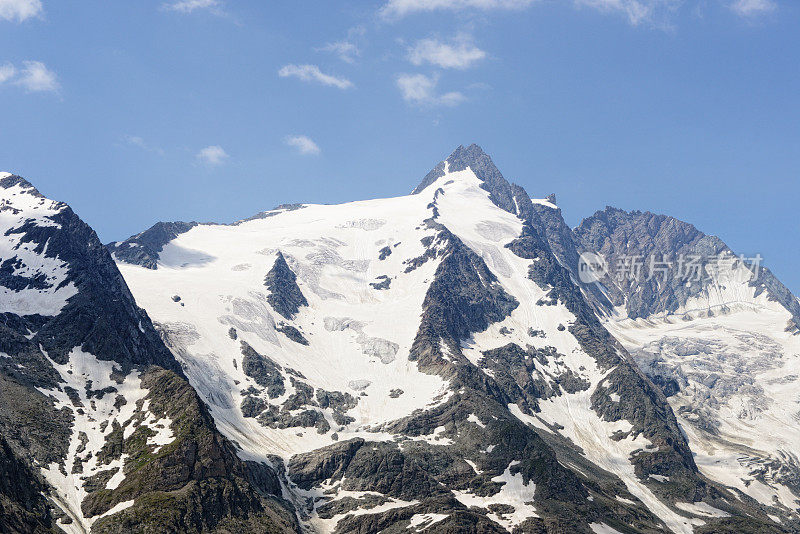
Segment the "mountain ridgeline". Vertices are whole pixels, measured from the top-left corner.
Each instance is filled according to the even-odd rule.
[[[571,229],[563,220],[554,195],[539,200],[506,180],[480,146],[459,148],[427,174],[410,196],[338,205],[285,205],[234,224],[161,223],[122,242],[102,246],[93,231],[64,204],[48,200],[17,175],[0,175],[0,468],[0,529],[4,532],[394,532],[465,533],[800,532],[800,464],[792,445],[800,442],[796,388],[800,383],[800,303],[765,267],[748,279],[748,265],[729,260],[720,268],[713,259],[736,257],[723,242],[671,217],[606,208]],[[613,266],[630,257],[699,257],[703,277],[691,284],[667,270],[659,277],[619,278],[609,269],[593,284],[581,280],[581,256],[586,253],[601,255]]]

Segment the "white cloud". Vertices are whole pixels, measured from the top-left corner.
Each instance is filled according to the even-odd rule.
[[[341,60],[348,63],[354,63],[356,59],[361,55],[361,50],[358,42],[363,42],[363,37],[366,32],[366,27],[358,25],[351,28],[347,31],[347,36],[343,39],[338,41],[327,43],[322,47],[315,49],[319,52],[326,52],[334,54]]]
[[[4,63],[6,64],[0,65],[0,84],[4,83],[11,80],[16,74],[16,69],[13,64],[9,63]]]
[[[615,12],[624,15],[632,25],[651,24],[658,26],[668,26],[670,18],[684,2],[684,0],[575,0],[576,5],[590,7],[606,12]]]
[[[42,5],[40,0],[0,0],[0,18],[11,21],[21,22],[29,18],[40,15],[42,11]]]
[[[463,35],[456,38],[455,42],[449,43],[443,42],[436,39],[422,39],[409,49],[408,58],[411,63],[418,66],[427,63],[444,68],[466,69],[487,56],[486,52],[473,45],[469,37]]]
[[[352,82],[347,79],[322,73],[317,65],[297,65],[291,64],[283,67],[279,70],[279,77],[295,77],[301,80],[309,82],[315,81],[327,86],[333,86],[342,89],[347,89],[353,87]]]
[[[196,159],[207,166],[218,166],[225,162],[230,157],[221,146],[213,145],[202,149],[195,155]]]
[[[58,92],[59,88],[56,74],[50,70],[41,61],[24,61],[23,66],[21,70],[9,62],[0,65],[0,84],[9,83],[23,88],[28,92]]]
[[[356,57],[360,56],[360,50],[357,45],[349,41],[343,41],[345,40],[329,43],[316,50],[320,51],[332,53],[339,57],[339,59],[348,63],[353,63]]]
[[[396,83],[401,92],[403,99],[407,102],[420,105],[433,105],[456,106],[467,99],[461,92],[450,92],[442,94],[437,94],[438,77],[431,77],[421,74],[401,74],[396,78]]]
[[[293,135],[287,137],[285,141],[287,145],[297,149],[298,153],[305,155],[316,155],[320,153],[320,148],[312,139],[304,135]]]
[[[173,2],[162,4],[164,9],[181,13],[190,13],[199,10],[205,10],[216,15],[221,15],[224,13],[223,8],[223,4],[221,0],[179,0]]]
[[[776,4],[773,0],[735,0],[730,6],[733,11],[739,15],[745,17],[755,16],[773,11],[778,8]]]
[[[56,74],[50,70],[41,61],[23,61],[23,68],[13,83],[23,88],[29,92],[57,92],[59,88]]]
[[[380,10],[381,15],[387,18],[399,18],[414,13],[441,10],[457,11],[466,9],[495,10],[521,9],[531,5],[535,0],[389,0]]]

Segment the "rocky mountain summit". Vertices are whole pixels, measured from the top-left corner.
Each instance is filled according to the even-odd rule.
[[[138,235],[103,248],[94,234],[66,205],[47,200],[19,176],[0,177],[0,315],[0,471],[0,530],[12,532],[359,532],[486,533],[797,532],[800,488],[796,443],[800,443],[798,300],[765,268],[748,279],[744,262],[712,263],[711,256],[736,256],[721,241],[673,218],[607,208],[572,229],[563,220],[554,195],[539,200],[506,180],[480,146],[459,147],[428,174],[410,196],[333,205],[285,205],[234,224],[160,223]],[[605,257],[610,266],[638,257],[703,256],[704,279],[690,287],[668,276],[618,277],[609,269],[593,283],[581,280],[581,262],[587,253]]]

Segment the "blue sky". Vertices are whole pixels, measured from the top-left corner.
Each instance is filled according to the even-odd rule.
[[[160,220],[234,221],[283,202],[336,202],[404,194],[457,145],[476,142],[491,154],[505,176],[541,198],[554,191],[570,225],[608,205],[671,214],[719,236],[740,253],[758,254],[797,295],[800,289],[800,3],[790,0],[389,0],[367,2],[188,0],[135,1],[109,0],[0,0],[0,168],[26,176],[47,195],[67,202],[108,241],[129,236]]]

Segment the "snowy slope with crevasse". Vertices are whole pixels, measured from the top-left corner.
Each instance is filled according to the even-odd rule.
[[[240,413],[241,391],[256,383],[243,372],[241,340],[280,365],[298,372],[317,388],[348,393],[358,398],[358,405],[346,413],[356,420],[337,432],[341,440],[362,434],[371,426],[394,420],[431,405],[445,392],[447,384],[439,377],[422,374],[407,356],[418,327],[427,284],[437,267],[432,261],[407,274],[403,260],[419,256],[424,252],[420,240],[431,232],[421,226],[429,199],[419,195],[394,199],[358,202],[336,206],[309,206],[272,217],[248,221],[235,226],[200,226],[180,236],[164,247],[157,271],[126,264],[118,264],[140,305],[170,334],[192,383],[209,404],[219,426],[253,458],[263,458],[270,453],[288,456],[332,443],[330,436],[312,430],[266,428]],[[283,318],[268,305],[264,277],[273,265],[279,250],[297,274],[298,284],[309,303],[292,322],[310,343],[302,346],[275,330]],[[380,291],[369,285],[381,281],[380,276],[391,277],[390,288]],[[389,246],[392,252],[385,260],[378,260],[380,249]],[[293,393],[291,386],[274,402],[280,403]],[[399,397],[389,396],[392,389],[404,390]],[[231,327],[237,330],[237,340],[228,336]]]
[[[800,461],[798,447],[800,440],[800,336],[787,332],[785,326],[792,317],[786,310],[776,309],[773,301],[762,307],[756,299],[727,301],[728,313],[703,313],[690,320],[675,316],[632,321],[628,319],[607,322],[607,326],[626,347],[647,374],[674,381],[674,393],[669,399],[696,455],[695,459],[701,471],[712,479],[734,488],[766,505],[780,507],[795,516],[800,509]]]

